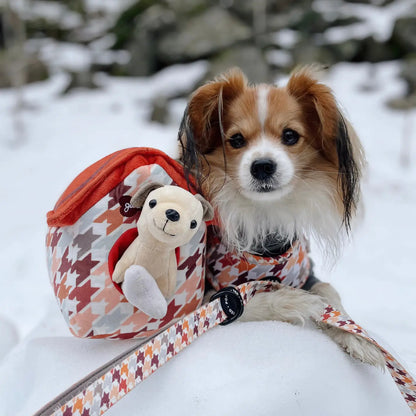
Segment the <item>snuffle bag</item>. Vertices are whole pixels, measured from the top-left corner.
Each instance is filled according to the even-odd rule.
[[[98,161],[79,174],[60,197],[52,211],[47,214],[48,231],[46,241],[49,277],[62,314],[72,334],[78,337],[122,339],[148,337],[166,327],[174,320],[185,316],[200,306],[204,296],[206,226],[204,222],[189,243],[177,249],[178,269],[176,291],[168,301],[167,315],[161,319],[150,318],[127,301],[118,285],[112,281],[111,276],[117,261],[137,235],[136,223],[141,211],[130,206],[130,199],[141,187],[153,181],[169,185],[175,185],[188,189],[182,166],[161,151],[149,148],[131,148],[116,152]]]

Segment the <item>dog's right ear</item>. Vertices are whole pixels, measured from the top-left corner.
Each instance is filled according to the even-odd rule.
[[[231,101],[239,95],[247,87],[247,79],[240,69],[234,68],[232,69],[199,88],[193,93],[183,116],[179,133],[179,139],[182,145],[182,152],[194,147],[197,152],[201,154],[205,154],[217,147],[221,145],[223,137],[223,130],[222,119],[224,111]]]
[[[154,190],[164,186],[163,184],[155,182],[151,182],[141,188],[138,192],[135,193],[131,199],[130,204],[131,204],[133,208],[142,208],[146,199],[150,193]]]

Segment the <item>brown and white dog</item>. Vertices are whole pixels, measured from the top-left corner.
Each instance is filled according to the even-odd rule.
[[[247,251],[266,255],[277,245],[289,245],[300,236],[313,237],[327,253],[337,255],[344,239],[348,234],[359,203],[361,174],[364,166],[364,154],[357,135],[343,116],[330,89],[317,80],[314,70],[308,67],[293,72],[285,88],[265,84],[250,85],[242,72],[236,68],[197,89],[191,97],[183,118],[179,135],[181,147],[181,160],[186,170],[195,176],[202,192],[214,206],[222,240],[231,251],[239,253]],[[242,318],[246,320],[280,320],[295,323],[319,316],[325,303],[343,310],[339,295],[332,286],[314,278],[309,291],[288,289],[257,295],[247,306]],[[330,337],[353,356],[365,362],[380,366],[384,366],[384,360],[378,349],[360,338],[335,328],[323,327]]]

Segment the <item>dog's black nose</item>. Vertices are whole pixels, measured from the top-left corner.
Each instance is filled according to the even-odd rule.
[[[265,180],[269,178],[276,172],[277,166],[275,162],[273,160],[269,159],[259,159],[257,160],[256,160],[252,163],[250,171],[251,171],[251,175],[256,179],[261,180]]]
[[[172,209],[169,209],[165,211],[166,216],[168,220],[175,222],[179,221],[180,217],[180,215],[176,210]]]

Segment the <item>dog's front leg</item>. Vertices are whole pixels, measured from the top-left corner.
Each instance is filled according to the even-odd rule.
[[[318,326],[335,342],[353,357],[363,362],[383,368],[385,364],[385,361],[383,356],[379,349],[374,345],[360,336],[349,333],[341,329],[318,321]],[[338,310],[344,315],[348,316],[342,304],[341,299],[338,293],[330,284],[322,282],[318,282],[310,289],[310,293],[317,295],[319,298],[323,299],[334,308]]]
[[[275,292],[262,293],[256,294],[253,298],[246,306],[243,314],[240,320],[245,321],[255,321],[274,320],[286,322],[293,324],[303,325],[306,321],[310,319],[318,320],[321,316],[326,305],[320,297],[309,293],[303,290],[283,287]]]

